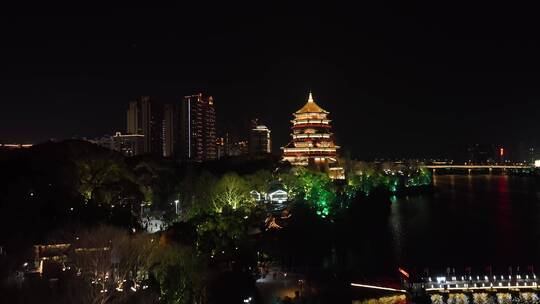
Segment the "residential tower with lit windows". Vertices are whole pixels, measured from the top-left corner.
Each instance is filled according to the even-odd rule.
[[[212,96],[206,96],[201,93],[193,95],[185,96],[181,106],[181,114],[180,143],[182,150],[181,156],[184,159],[200,162],[209,161],[217,159],[216,128],[216,117],[214,105],[214,100]]]

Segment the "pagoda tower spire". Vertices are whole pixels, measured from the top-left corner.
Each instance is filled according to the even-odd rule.
[[[332,131],[331,130],[331,121],[328,117],[329,113],[316,104],[310,90],[307,103],[300,109],[293,113],[292,128],[292,141],[283,148],[283,159],[294,165],[306,166],[313,165],[319,168],[324,168],[328,169],[328,165],[337,163],[337,150],[339,146],[335,145]]]

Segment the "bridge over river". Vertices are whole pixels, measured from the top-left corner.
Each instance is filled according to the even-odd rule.
[[[508,275],[492,276],[488,275],[480,276],[455,276],[447,277],[443,276],[434,278],[429,277],[424,282],[412,284],[411,289],[421,289],[428,293],[439,292],[487,292],[492,291],[496,292],[504,290],[505,291],[517,291],[530,290],[538,291],[538,281],[535,274],[529,275]]]
[[[486,171],[493,172],[491,171],[505,172],[510,170],[515,171],[524,171],[534,169],[535,167],[529,165],[513,164],[490,164],[484,165],[462,164],[431,164],[424,167],[431,169],[433,173],[444,170],[451,171],[458,171],[465,170],[470,173],[473,171]]]
[[[369,290],[376,290],[385,291],[391,293],[400,293],[415,296],[415,295],[439,293],[475,293],[480,292],[484,293],[493,292],[540,292],[537,276],[534,274],[519,274],[517,275],[505,275],[447,276],[428,277],[414,282],[410,282],[405,279],[402,283],[402,287],[376,285],[378,284],[351,283],[351,288],[359,288]]]

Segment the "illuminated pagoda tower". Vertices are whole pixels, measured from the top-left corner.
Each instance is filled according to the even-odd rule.
[[[331,131],[330,121],[327,117],[329,113],[314,102],[311,92],[310,91],[307,103],[300,109],[293,114],[294,118],[292,121],[292,140],[287,146],[283,147],[283,160],[288,161],[293,165],[308,166],[325,171],[329,170],[329,165],[337,163],[337,149],[340,147],[335,145]]]

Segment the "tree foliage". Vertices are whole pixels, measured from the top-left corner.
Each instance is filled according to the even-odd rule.
[[[251,189],[245,179],[234,173],[229,173],[222,176],[218,181],[215,186],[212,196],[214,211],[221,213],[225,207],[233,210],[242,209],[249,210],[249,208],[254,206],[254,202],[249,193]]]
[[[159,262],[153,270],[154,275],[159,283],[161,299],[165,303],[204,303],[206,292],[207,280],[208,280],[206,267],[197,256],[195,252],[189,248],[173,245],[166,244],[160,248],[159,254],[156,257]]]
[[[159,250],[157,241],[154,236],[144,234],[130,235],[127,231],[110,226],[98,226],[98,227],[82,231],[78,234],[77,238],[73,244],[74,248],[71,258],[78,273],[101,291],[107,290],[111,292],[127,290],[140,290],[141,286],[148,278],[148,274],[151,267],[155,262],[155,256]]]
[[[265,170],[260,170],[256,172],[245,177],[247,183],[248,183],[250,190],[254,190],[262,194],[267,193],[269,187],[275,180],[275,179],[271,171]]]
[[[137,188],[135,179],[132,173],[121,159],[113,158],[102,155],[87,155],[73,159],[75,169],[76,183],[76,187],[81,196],[87,201],[99,201],[100,203],[113,204],[128,196],[136,196],[140,195]]]

